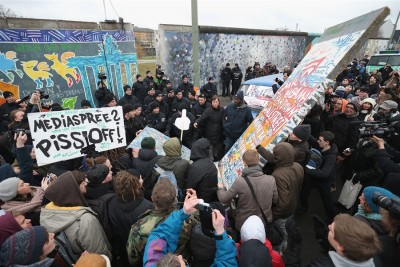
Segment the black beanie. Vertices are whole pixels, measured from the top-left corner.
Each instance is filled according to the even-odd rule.
[[[90,183],[94,185],[98,185],[102,183],[107,176],[109,172],[109,168],[106,166],[102,164],[98,164],[93,167],[86,173],[86,177]]]
[[[303,141],[307,141],[309,138],[311,134],[311,126],[307,124],[303,124],[305,125],[300,125],[294,128],[293,131],[294,135],[299,138],[299,139]]]
[[[124,92],[125,92],[129,89],[131,89],[131,86],[129,85],[124,85],[123,88]]]
[[[125,104],[123,107],[123,114],[129,113],[131,111],[135,110],[134,106],[130,104]]]
[[[104,103],[108,104],[108,103],[112,102],[115,98],[112,94],[107,94],[104,98]]]
[[[152,112],[155,108],[159,108],[160,106],[156,101],[151,104],[151,108],[150,108]]]
[[[87,106],[91,108],[91,105],[89,101],[85,99],[84,98],[81,102],[81,106],[82,108]]]

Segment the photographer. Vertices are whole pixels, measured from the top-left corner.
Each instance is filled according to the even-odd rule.
[[[97,82],[98,89],[95,92],[95,96],[98,102],[98,107],[102,107],[106,104],[105,101],[105,97],[110,94],[113,96],[115,95],[110,91],[108,89],[104,82],[104,81],[106,78],[107,77],[103,74],[103,76],[101,76],[102,74],[100,73],[99,72],[99,77],[100,81]]]
[[[146,244],[143,260],[143,266],[180,266],[187,266],[181,255],[178,256],[174,254],[178,244],[178,238],[185,220],[196,211],[196,205],[200,203],[194,190],[188,190],[186,196],[183,209],[174,212],[161,224],[154,230],[152,231]],[[212,222],[215,230],[214,237],[216,240],[216,255],[213,264],[210,266],[237,266],[236,256],[237,256],[235,244],[232,239],[229,238],[224,228],[224,224],[225,218],[217,208],[212,211]]]
[[[385,142],[383,138],[380,138],[374,135],[374,136],[370,137],[370,140],[376,144],[378,148],[378,150],[376,154],[376,158],[377,166],[384,171],[384,176],[385,178],[388,174],[392,172],[396,173],[400,173],[400,165],[397,163],[400,162],[400,152],[394,149],[387,144]]]

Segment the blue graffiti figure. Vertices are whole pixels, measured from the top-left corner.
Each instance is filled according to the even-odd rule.
[[[9,51],[5,53],[0,53],[0,72],[4,73],[9,79],[11,83],[13,83],[15,78],[15,76],[11,71],[15,72],[21,79],[23,77],[23,73],[21,70],[17,69],[16,62],[19,59],[15,59],[16,57],[16,52],[12,51]]]

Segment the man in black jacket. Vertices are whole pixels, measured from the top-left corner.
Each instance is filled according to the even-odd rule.
[[[109,90],[107,88],[103,81],[98,81],[97,86],[98,84],[98,88],[95,92],[95,98],[97,99],[98,103],[98,107],[102,107],[106,104],[108,104],[104,102],[106,96],[110,94],[113,96],[115,95]]]
[[[124,106],[125,104],[129,104],[133,105],[139,103],[139,101],[136,97],[132,95],[132,90],[130,86],[128,85],[124,85],[123,90],[124,88],[124,93],[125,93],[123,97],[118,101],[118,105],[120,106]]]
[[[163,100],[163,95],[161,91],[157,90],[156,89],[155,96],[155,100],[149,104],[144,112],[144,117],[146,117],[150,112],[151,114],[151,110],[150,106],[151,106],[153,102],[157,102],[159,105],[160,111],[162,114],[163,112],[166,117],[168,120],[170,113],[170,108],[168,104]]]
[[[243,76],[241,69],[240,69],[238,64],[236,63],[234,68],[232,70],[232,90],[231,95],[235,95],[237,92],[241,84]]]
[[[156,84],[153,77],[152,78],[152,74],[150,70],[147,70],[146,72],[146,76],[143,81],[144,81],[144,82],[148,88],[156,88],[157,85]]]
[[[217,95],[217,88],[215,84],[214,83],[214,79],[213,77],[209,77],[208,79],[208,83],[202,86],[200,90],[200,93],[205,95],[206,98],[208,102],[211,102],[211,98],[215,95]]]
[[[227,63],[225,68],[221,71],[222,88],[222,96],[224,97],[229,95],[230,87],[230,83],[232,79],[232,71],[229,63]]]
[[[142,76],[139,74],[137,74],[136,77],[137,81],[133,84],[132,89],[133,87],[133,94],[138,98],[140,103],[143,104],[145,98],[148,94],[147,91],[148,93],[147,87],[143,80]]]
[[[304,180],[301,192],[300,194],[301,206],[300,212],[305,212],[308,208],[308,197],[310,194],[312,188],[315,187],[318,189],[323,204],[329,220],[332,221],[336,213],[333,206],[331,195],[331,180],[335,178],[335,173],[336,157],[338,153],[337,147],[333,142],[335,137],[334,134],[328,131],[324,131],[320,133],[318,140],[317,140],[310,136],[309,141],[313,147],[321,151],[322,157],[322,163],[320,167],[316,169],[311,169],[308,167],[304,168],[305,172],[305,176],[309,178]]]
[[[178,89],[182,91],[183,95],[183,96],[187,98],[190,91],[192,91],[194,88],[193,84],[188,81],[188,77],[187,75],[183,75],[182,78],[182,82],[178,87]]]

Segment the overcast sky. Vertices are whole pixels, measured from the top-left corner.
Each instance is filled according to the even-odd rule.
[[[317,0],[282,0],[278,1],[274,0],[198,0],[198,11],[199,25],[247,28],[272,30],[285,27],[291,30],[295,30],[298,23],[297,29],[305,32],[322,33],[326,28],[388,5],[392,12],[388,18],[394,23],[400,10],[400,0]],[[17,15],[27,18],[35,18],[69,20],[98,22],[106,19],[114,19],[118,21],[118,17],[123,17],[125,22],[130,22],[136,26],[157,29],[159,24],[176,24],[191,25],[191,0],[76,0],[0,0],[0,4],[13,10]],[[106,16],[104,10],[103,3],[105,4]],[[396,29],[400,29],[399,22]]]

